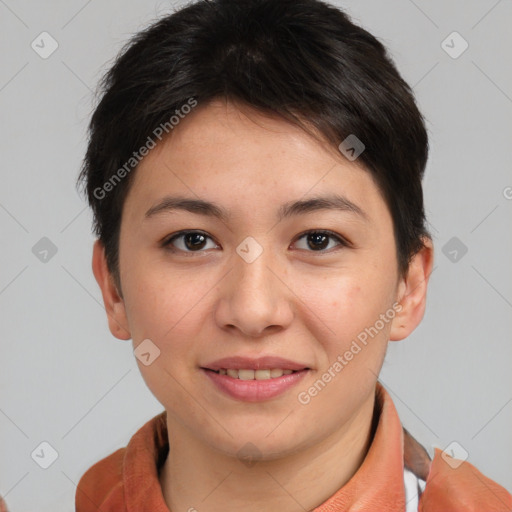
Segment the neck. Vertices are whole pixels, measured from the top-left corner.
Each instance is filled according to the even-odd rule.
[[[168,433],[170,450],[159,476],[164,498],[170,511],[230,512],[242,509],[246,512],[300,512],[313,509],[328,499],[354,475],[362,463],[370,446],[376,421],[374,410],[376,394],[372,393],[350,421],[317,443],[280,458],[269,460],[264,459],[245,465],[236,456],[228,456],[217,451],[194,436],[180,423],[167,414]]]

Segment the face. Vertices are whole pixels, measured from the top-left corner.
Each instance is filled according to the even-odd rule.
[[[390,337],[398,339],[412,330],[421,317],[405,318],[406,305],[397,306],[407,289],[407,282],[399,277],[392,220],[380,191],[367,171],[287,122],[229,103],[214,102],[199,106],[182,120],[168,138],[146,156],[138,167],[122,213],[119,262],[122,297],[114,300],[100,280],[100,252],[95,253],[96,274],[108,303],[116,302],[110,314],[111,331],[118,337],[133,340],[134,349],[145,339],[148,365],[137,362],[149,389],[167,410],[169,418],[202,443],[233,456],[249,441],[258,447],[261,456],[272,458],[318,443],[354,420],[372,395]],[[176,198],[191,200],[178,204]]]

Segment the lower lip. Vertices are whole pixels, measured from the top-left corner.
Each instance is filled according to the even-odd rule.
[[[221,375],[211,370],[200,369],[211,379],[218,389],[233,398],[244,401],[251,402],[256,402],[263,401],[278,396],[294,386],[303,379],[309,370],[303,370],[279,377],[262,380],[246,380],[236,379],[226,375]]]

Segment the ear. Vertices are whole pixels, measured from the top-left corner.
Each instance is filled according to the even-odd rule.
[[[398,341],[403,339],[410,335],[419,324],[424,316],[428,283],[433,266],[433,246],[431,238],[424,238],[424,247],[417,253],[413,257],[408,268],[407,275],[400,280],[398,287],[397,302],[402,306],[396,308],[397,313],[393,319],[390,332],[390,341]]]
[[[111,333],[117,338],[123,340],[131,339],[124,302],[119,293],[107,265],[105,254],[104,247],[100,240],[96,240],[93,248],[92,267],[94,275],[100,287],[102,294],[106,312],[108,317],[108,323]]]

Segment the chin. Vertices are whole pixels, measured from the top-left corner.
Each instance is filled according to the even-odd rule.
[[[295,429],[291,430],[280,424],[286,416],[285,414],[277,421],[265,425],[265,428],[252,429],[235,427],[225,424],[226,430],[232,433],[232,438],[223,429],[215,435],[203,440],[215,450],[220,452],[227,456],[240,459],[276,460],[289,456],[306,447],[314,442],[303,438],[305,431],[303,424],[300,429],[301,437]]]

